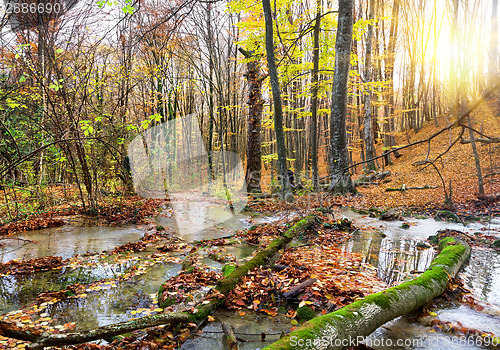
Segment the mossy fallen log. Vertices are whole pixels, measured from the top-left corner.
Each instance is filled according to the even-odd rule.
[[[296,223],[280,236],[272,241],[266,248],[261,250],[250,260],[243,265],[236,268],[218,282],[214,292],[209,293],[212,297],[196,309],[193,314],[182,312],[167,313],[147,316],[82,332],[51,334],[28,330],[18,327],[11,323],[0,321],[0,335],[20,340],[28,341],[33,343],[27,347],[32,350],[50,346],[58,346],[82,343],[107,338],[137,330],[165,324],[178,324],[192,322],[197,323],[205,318],[224,302],[225,298],[240,280],[244,276],[251,270],[268,262],[277,252],[283,248],[300,232],[305,230],[314,224],[316,217],[312,215]]]
[[[380,326],[393,319],[404,314],[414,311],[445,292],[448,280],[456,275],[462,265],[470,255],[470,248],[468,244],[452,237],[448,237],[441,240],[439,244],[440,253],[433,261],[428,269],[419,277],[381,292],[370,295],[332,313],[317,317],[305,323],[297,329],[278,341],[264,348],[266,350],[289,349],[345,349],[356,345]]]
[[[27,349],[35,350],[50,346],[58,346],[75,344],[107,338],[136,330],[160,325],[186,323],[189,315],[185,313],[169,313],[165,314],[152,315],[134,319],[124,322],[113,324],[82,332],[66,333],[55,334],[43,333],[36,331],[28,331],[12,325],[12,324],[0,321],[0,335],[26,341],[33,342]]]
[[[310,215],[296,223],[279,237],[275,239],[265,248],[259,251],[253,258],[242,265],[234,269],[230,274],[218,281],[215,290],[217,293],[211,298],[209,302],[198,307],[192,315],[190,315],[189,322],[197,322],[211,314],[214,311],[223,303],[225,299],[238,283],[248,272],[257,267],[264,265],[269,262],[272,257],[280,250],[284,248],[296,235],[312,226],[317,220],[314,215]]]

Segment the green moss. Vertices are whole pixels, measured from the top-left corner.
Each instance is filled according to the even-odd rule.
[[[481,221],[481,217],[473,215],[469,215],[465,217],[465,221],[468,222],[477,222]]]
[[[316,317],[316,313],[309,307],[308,306],[305,306],[297,308],[297,318],[302,321],[307,321],[312,319]]]
[[[415,215],[414,218],[416,219],[423,220],[421,219],[426,219],[429,217],[422,215]]]
[[[163,293],[165,289],[164,285],[161,285],[158,291],[157,298],[158,301],[160,301]]]
[[[396,291],[392,290],[387,290],[386,293],[388,295],[393,299],[397,301],[399,301],[399,296]]]
[[[446,237],[439,241],[439,245],[438,246],[441,251],[448,245],[451,244],[456,244],[456,239],[452,237]]]
[[[399,296],[398,298],[396,291],[392,290],[388,289],[390,290],[369,295],[363,299],[365,303],[366,302],[375,304],[383,309],[389,309],[391,305],[391,303],[395,300],[399,300]]]
[[[159,303],[158,303],[160,308],[165,308],[169,306],[174,305],[176,302],[176,298],[171,298],[169,297],[162,300],[159,299]]]
[[[410,227],[410,225],[408,223],[404,222],[400,227],[400,228],[405,229],[409,229]]]
[[[439,220],[443,220],[451,222],[459,223],[462,222],[458,215],[452,212],[447,210],[442,210],[444,211],[438,211],[435,216],[435,219],[439,221]]]
[[[353,211],[358,213],[362,215],[368,215],[369,213],[369,211],[364,209],[353,209]]]
[[[222,267],[223,277],[226,277],[230,275],[237,267],[237,265],[233,264],[227,264]]]

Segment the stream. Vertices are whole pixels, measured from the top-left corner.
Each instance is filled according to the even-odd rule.
[[[153,247],[143,252],[123,254],[111,259],[97,253],[140,240],[147,228],[133,225],[119,226],[94,226],[82,221],[56,228],[38,230],[20,234],[5,246],[0,248],[0,261],[4,263],[14,259],[29,259],[54,255],[65,259],[77,256],[78,264],[65,266],[60,269],[21,275],[0,276],[0,314],[13,313],[36,300],[36,296],[42,292],[58,291],[73,283],[90,284],[84,296],[78,295],[55,302],[45,302],[44,316],[53,320],[58,324],[76,323],[75,328],[81,331],[156,312],[156,293],[163,282],[179,272],[183,255],[178,252],[156,254]],[[383,221],[345,209],[341,209],[334,215],[350,219],[359,230],[341,246],[343,253],[360,252],[367,262],[376,267],[380,278],[389,284],[400,281],[409,274],[422,272],[428,267],[436,252],[432,247],[425,247],[418,243],[442,229],[453,229],[473,233],[478,231],[500,237],[500,221],[496,218],[486,225],[479,223],[465,225],[429,219],[406,218],[407,228],[402,228],[403,221]],[[228,217],[227,211],[211,210],[209,205],[185,206],[181,204],[177,209],[177,219],[167,210],[155,219],[156,224],[171,228],[176,234],[188,242],[230,236],[237,230],[244,230],[255,224],[281,219],[245,212]],[[402,316],[380,327],[366,339],[366,344],[376,349],[388,349],[387,342],[393,342],[391,349],[487,349],[489,347],[457,343],[459,338],[445,333],[435,332]],[[476,297],[500,309],[500,253],[485,249],[474,249],[470,261],[461,271],[461,278]],[[240,349],[259,349],[277,339],[282,331],[288,331],[292,326],[289,319],[281,315],[274,317],[248,312],[243,316],[219,309],[214,316],[232,325],[236,333],[249,341],[240,344]],[[474,328],[500,335],[500,320],[458,304],[444,303],[436,310],[440,320],[460,322],[466,327]],[[187,340],[180,349],[225,349],[220,323],[216,321],[208,324],[201,336]],[[242,244],[227,247],[227,251],[240,259],[252,254],[254,247]],[[221,270],[222,264],[206,257],[201,261],[215,270]],[[260,333],[265,332],[267,342],[261,342]],[[398,339],[405,342],[400,346],[395,344]],[[129,278],[115,280],[129,273]]]

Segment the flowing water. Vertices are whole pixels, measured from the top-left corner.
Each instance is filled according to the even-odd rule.
[[[379,277],[389,283],[400,281],[406,276],[420,273],[428,267],[436,252],[429,246],[423,245],[429,235],[433,235],[439,230],[448,228],[471,232],[479,231],[499,236],[500,221],[496,218],[487,226],[477,223],[466,226],[432,219],[407,219],[408,228],[402,228],[403,221],[384,222],[343,208],[337,215],[349,218],[360,229],[341,248],[346,252],[357,252],[364,255],[366,261],[377,267]],[[155,304],[155,294],[163,282],[180,271],[180,264],[161,259],[153,263],[144,265],[140,274],[131,278],[114,282],[102,282],[100,287],[92,290],[84,297],[71,297],[47,306],[44,312],[61,324],[75,321],[80,331],[132,318],[136,310],[146,310]],[[146,228],[131,225],[118,227],[79,225],[72,224],[58,228],[40,230],[24,233],[18,237],[38,243],[14,240],[7,246],[0,249],[0,258],[3,263],[13,259],[27,259],[52,255],[68,258],[79,254],[109,250],[126,243],[140,240]],[[106,279],[114,279],[142,264],[145,254],[131,254],[129,258],[116,261],[108,261],[95,256],[88,259],[87,266],[71,267],[19,276],[12,275],[0,277],[0,314],[15,310],[34,301],[39,292],[57,291],[73,283],[85,284]],[[208,204],[193,206],[181,204],[177,209],[181,211],[176,219],[167,211],[156,219],[156,224],[171,228],[186,241],[202,240],[230,236],[237,230],[248,229],[251,225],[276,220],[280,217],[265,217],[245,212],[227,218],[227,210],[211,210]],[[373,342],[368,344],[376,349],[385,349],[387,344],[382,342],[402,340],[407,343],[394,349],[482,349],[486,347],[455,344],[445,333],[429,332],[430,328],[416,324],[403,315],[376,330],[367,340]],[[462,275],[466,284],[479,298],[500,308],[500,254],[494,251],[474,249],[470,262],[463,270]],[[261,342],[260,333],[265,332],[267,341],[276,340],[278,334],[291,328],[290,320],[280,316],[272,318],[265,315],[248,312],[243,316],[219,310],[216,317],[232,325],[241,338],[249,340],[241,345],[241,349],[259,349],[269,343]],[[446,304],[438,309],[439,318],[445,321],[460,321],[464,326],[476,328],[500,335],[500,320],[460,305]],[[204,328],[203,336],[187,341],[182,349],[224,349],[220,323],[216,321]],[[242,244],[225,247],[226,251],[239,259],[251,255],[254,247]],[[223,264],[204,257],[201,261],[219,271]]]

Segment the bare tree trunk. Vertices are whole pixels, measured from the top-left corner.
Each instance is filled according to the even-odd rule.
[[[332,91],[332,100],[330,120],[329,164],[331,176],[330,191],[342,194],[356,192],[351,179],[349,172],[345,170],[349,164],[349,155],[347,147],[347,134],[346,130],[347,108],[347,85],[349,73],[352,41],[353,14],[354,0],[339,0],[339,11],[335,49],[336,53],[335,62],[335,67]]]
[[[261,94],[262,82],[262,78],[260,71],[258,58],[254,56],[252,52],[246,51],[239,47],[239,51],[248,59],[246,77],[249,83],[249,95],[247,104],[249,105],[248,114],[247,145],[247,156],[246,177],[247,193],[261,193],[261,174],[262,164],[261,157],[262,153],[261,146],[262,139],[261,132],[261,124],[263,105],[262,92]]]
[[[387,57],[385,67],[385,78],[388,82],[386,94],[387,105],[385,106],[384,113],[384,121],[383,125],[384,139],[384,153],[385,165],[389,165],[393,163],[390,154],[386,153],[395,145],[395,137],[390,133],[394,132],[394,104],[395,100],[394,95],[394,68],[396,44],[396,36],[398,31],[399,21],[399,8],[400,0],[394,0],[392,12],[392,17],[389,35],[389,42],[387,50]],[[399,153],[395,153],[395,157],[399,157]]]
[[[318,159],[317,155],[318,151],[317,133],[318,125],[317,120],[318,118],[317,113],[318,107],[319,59],[319,39],[321,20],[321,0],[316,0],[316,15],[313,36],[313,66],[312,79],[311,100],[311,114],[312,112],[311,121],[311,157],[312,175],[313,189],[316,193],[319,189],[319,180]]]
[[[498,74],[498,0],[492,0],[491,26],[490,39],[488,55],[489,64],[488,67],[488,79],[490,83],[494,81]]]
[[[291,192],[288,174],[286,154],[285,139],[283,127],[283,116],[280,86],[278,77],[274,51],[273,26],[272,13],[270,4],[270,0],[262,0],[265,21],[266,33],[266,50],[269,74],[272,91],[274,108],[274,125],[275,129],[278,158],[278,164],[280,177],[282,197],[288,201],[293,201],[293,196]]]
[[[371,87],[369,84],[373,81],[372,66],[372,54],[373,32],[373,24],[369,23],[367,28],[366,43],[365,58],[364,77],[365,83],[364,90],[364,137],[366,153],[366,159],[371,159],[375,157],[374,138],[372,124],[373,124],[371,100]],[[371,21],[374,19],[374,0],[370,0],[369,9],[369,15],[368,20]],[[367,170],[376,170],[376,165],[374,160],[367,162]]]
[[[207,39],[208,37],[209,55],[209,117],[208,124],[209,122],[208,148],[208,162],[210,177],[213,181],[215,178],[213,167],[213,159],[212,155],[213,151],[213,144],[214,122],[214,81],[213,75],[214,73],[214,65],[213,58],[214,60],[212,40],[211,19],[211,4],[207,4],[207,24],[208,32]]]
[[[483,195],[485,194],[484,189],[484,185],[481,167],[480,163],[480,159],[477,150],[474,133],[472,129],[472,124],[470,116],[467,117],[467,121],[469,128],[469,133],[471,144],[471,146],[475,162],[476,170],[478,181],[478,191],[479,195]],[[462,105],[462,114],[464,109],[465,105]]]

